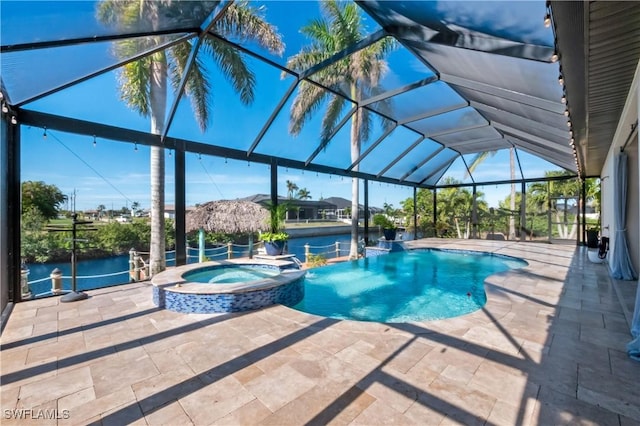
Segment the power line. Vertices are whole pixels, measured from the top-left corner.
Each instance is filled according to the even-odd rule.
[[[207,176],[208,176],[210,180],[216,189],[219,193],[223,200],[224,199],[226,198],[224,196],[213,179],[206,168],[201,160],[201,156],[199,154],[198,158],[199,162]]]
[[[88,163],[76,153],[61,141],[56,135],[49,130],[48,135],[52,136],[53,138],[79,160],[84,164],[91,170],[99,177],[103,180],[117,192],[124,197],[127,201],[132,202],[132,200],[128,197],[113,184],[108,180],[99,172]]]

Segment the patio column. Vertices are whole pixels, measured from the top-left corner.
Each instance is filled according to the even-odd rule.
[[[368,179],[364,179],[363,188],[364,186],[364,236],[365,246],[367,246],[369,242],[369,202],[368,195],[369,183]]]
[[[472,233],[471,238],[474,239],[478,238],[478,223],[477,200],[477,187],[474,182],[472,189],[472,210],[471,215]]]
[[[186,186],[185,169],[185,154],[184,147],[180,146],[175,148],[175,230],[176,252],[176,266],[184,265],[187,263],[186,246],[186,203],[185,190]]]
[[[437,188],[433,187],[433,223],[434,237],[437,237]]]
[[[526,241],[526,230],[527,232],[526,223],[526,185],[523,180],[521,183],[521,195],[520,218],[520,241]],[[533,230],[528,230],[531,232]]]
[[[278,204],[277,183],[277,178],[278,174],[277,167],[278,167],[276,159],[272,157],[271,161],[270,174],[270,193],[272,206],[275,208]]]
[[[20,183],[20,126],[11,124],[9,114],[3,114],[0,124],[0,266],[0,312],[3,312],[9,303],[19,301],[20,289],[20,212],[21,208],[20,201],[21,188]]]
[[[582,183],[581,188],[582,189],[581,196],[582,226],[581,239],[582,240],[578,242],[583,244],[581,245],[586,245],[586,203],[587,199],[586,194],[586,178],[582,179]]]
[[[417,218],[417,188],[413,186],[413,209],[414,215],[413,213],[414,225],[414,235],[412,239],[417,240],[418,223]]]

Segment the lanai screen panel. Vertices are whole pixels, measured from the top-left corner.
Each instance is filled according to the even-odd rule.
[[[285,46],[283,52],[273,52],[214,26],[209,35],[246,54],[257,75],[256,96],[251,108],[238,104],[237,97],[216,82],[212,121],[205,134],[199,131],[187,100],[170,92],[165,118],[174,118],[166,135],[226,148],[335,167],[348,174],[352,161],[348,152],[347,123],[324,141],[321,128],[322,107],[296,137],[290,133],[290,112],[297,90],[291,89],[299,76],[328,86],[325,92],[344,97],[347,105],[341,112],[340,120],[345,119],[355,105],[377,112],[399,128],[384,139],[381,129],[373,131],[381,142],[361,160],[360,169],[423,186],[439,175],[439,160],[445,152],[454,157],[517,146],[573,171],[576,167],[561,96],[563,88],[558,84],[559,66],[549,61],[554,47],[553,31],[540,23],[546,11],[544,2],[359,2],[365,29],[356,41],[324,64],[322,57],[306,69],[286,70],[286,65],[309,41],[300,29],[322,16],[323,3],[303,1],[279,2],[250,2],[282,35]],[[112,89],[112,98],[104,101],[102,88],[94,91],[101,105],[89,106],[90,99],[82,99],[74,105],[59,105],[58,88],[63,93],[116,79],[118,65],[164,43],[196,42],[198,36],[228,3],[222,2],[172,2],[152,29],[145,17],[126,25],[110,25],[96,15],[100,2],[2,2],[2,81],[11,105],[28,102],[20,106],[82,119],[87,111],[117,103],[117,90]],[[355,44],[365,49],[386,42],[392,36],[398,43],[386,59],[389,71],[382,75],[380,87],[369,93],[357,96],[345,85],[330,85],[321,74],[340,68],[339,58],[356,53]],[[122,128],[147,130],[150,126],[133,113],[120,115],[121,105],[97,119]],[[119,45],[134,36],[156,39],[151,45],[138,44],[139,48],[125,56],[116,54]],[[161,2],[144,2],[151,12]],[[447,150],[435,157],[430,156],[444,146]],[[363,155],[371,145],[363,144]],[[418,143],[420,137],[432,138]],[[428,153],[416,156],[421,149]]]

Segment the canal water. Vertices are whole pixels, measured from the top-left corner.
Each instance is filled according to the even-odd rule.
[[[82,260],[82,254],[78,255],[76,284],[78,290],[88,290],[122,284],[129,282],[129,254],[99,259]],[[288,252],[295,255],[299,260],[304,261],[305,244],[309,244],[311,253],[322,254],[328,259],[336,257],[336,242],[340,243],[339,256],[348,256],[350,243],[350,234],[292,238],[288,240]],[[50,295],[51,285],[50,273],[57,268],[63,273],[63,289],[68,290],[72,288],[70,262],[62,263],[28,264],[30,288],[33,296],[43,296]],[[225,259],[226,255],[217,256],[217,254],[226,253],[226,248],[207,250],[205,254],[212,260]],[[188,263],[195,263],[198,259],[198,248],[189,248],[188,253]],[[167,255],[167,266],[175,265],[175,253],[170,251]],[[370,233],[372,240],[379,237],[374,233]]]

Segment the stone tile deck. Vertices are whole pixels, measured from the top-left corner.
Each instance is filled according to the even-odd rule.
[[[624,345],[630,340],[629,328],[605,265],[588,262],[585,250],[574,246],[473,240],[419,240],[414,246],[459,248],[494,252],[525,258],[530,266],[487,278],[488,303],[482,310],[459,318],[421,323],[385,324],[334,320],[308,315],[280,305],[244,314],[181,314],[154,308],[148,282],[90,291],[88,300],[62,304],[57,297],[16,304],[2,336],[1,367],[2,424],[206,425],[394,424],[442,425],[457,424],[520,425],[578,424],[585,425],[631,425],[640,423],[640,364],[627,358]]]

